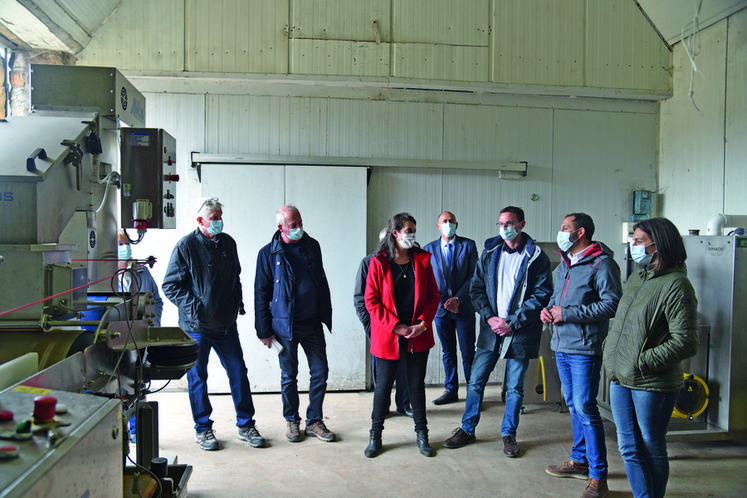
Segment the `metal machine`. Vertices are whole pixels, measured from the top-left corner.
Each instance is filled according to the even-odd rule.
[[[17,452],[0,461],[0,496],[49,496],[53,485],[63,484],[63,495],[111,496],[114,489],[122,491],[124,459],[129,452],[126,423],[132,414],[138,412],[137,464],[147,466],[158,454],[157,409],[142,400],[150,380],[181,378],[197,359],[197,344],[179,327],[156,327],[153,294],[123,292],[122,277],[126,271],[117,260],[117,228],[138,228],[138,242],[149,228],[174,228],[175,211],[175,141],[162,130],[154,130],[154,147],[150,147],[151,130],[141,128],[138,154],[124,154],[133,144],[120,148],[121,135],[130,136],[128,125],[143,127],[145,118],[145,99],[117,70],[109,68],[31,65],[33,113],[0,123],[3,151],[0,166],[0,284],[4,288],[0,296],[0,378],[9,379],[20,358],[33,358],[30,375],[21,375],[18,381],[0,386],[0,411],[13,412],[0,418],[0,438],[9,439]],[[47,427],[30,414],[34,396],[49,392],[69,409],[55,418],[59,425]],[[135,194],[140,205],[157,207],[119,218],[117,190],[126,174],[128,191]],[[179,481],[164,496],[177,495],[185,489],[191,467],[182,470]],[[97,465],[106,467],[99,476],[86,478],[93,454]],[[24,420],[39,429],[26,438],[17,435]],[[102,488],[97,481],[108,481]]]

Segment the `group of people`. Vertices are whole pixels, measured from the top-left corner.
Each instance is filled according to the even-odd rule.
[[[549,258],[524,230],[526,224],[523,209],[508,205],[499,213],[499,235],[486,240],[479,258],[475,241],[456,235],[458,224],[453,212],[440,213],[437,224],[441,236],[421,249],[416,241],[416,220],[406,212],[394,215],[380,235],[379,247],[360,263],[354,293],[355,308],[370,340],[375,386],[369,443],[364,450],[365,457],[376,457],[383,450],[382,435],[393,385],[397,383],[396,410],[413,418],[419,453],[432,457],[426,416],[425,377],[429,350],[435,345],[433,323],[443,348],[444,393],[432,402],[437,405],[458,402],[458,347],[467,389],[462,422],[442,444],[452,450],[475,441],[486,385],[500,358],[505,360],[505,407],[501,429],[504,456],[520,456],[517,434],[529,359],[537,358],[543,324],[552,328],[551,347],[555,352],[564,398],[571,414],[573,445],[568,461],[545,469],[551,476],[585,478],[584,498],[608,495],[604,426],[596,402],[603,366],[611,383],[610,398],[620,449],[634,496],[664,496],[669,472],[665,434],[684,377],[681,361],[697,353],[697,301],[686,275],[684,243],[675,226],[663,217],[637,222],[629,251],[639,267],[623,286],[611,249],[594,239],[594,221],[585,213],[571,213],[563,219],[557,239],[561,262],[553,285]],[[258,254],[254,291],[255,328],[259,339],[268,347],[280,342],[281,389],[287,441],[299,442],[305,434],[331,443],[336,435],[325,426],[322,407],[327,387],[328,367],[322,323],[331,331],[331,299],[318,242],[304,232],[300,210],[287,204],[277,211],[277,232]],[[162,287],[165,295],[179,308],[179,325],[199,343],[199,358],[188,374],[189,394],[198,445],[205,450],[219,449],[210,418],[212,410],[207,392],[207,361],[211,348],[216,351],[227,373],[237,416],[238,438],[257,448],[266,444],[256,427],[251,393],[236,324],[237,315],[244,313],[238,256],[234,239],[223,231],[221,202],[214,198],[204,201],[197,214],[197,229],[180,240],[173,251]],[[299,344],[306,354],[310,372],[309,397],[304,430],[300,430],[299,399],[297,384]]]

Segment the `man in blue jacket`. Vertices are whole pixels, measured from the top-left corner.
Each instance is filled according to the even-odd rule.
[[[279,354],[283,411],[287,426],[286,438],[291,442],[301,441],[298,389],[297,385],[298,363],[298,345],[302,346],[306,355],[310,372],[309,396],[304,433],[326,442],[335,441],[335,434],[328,429],[323,420],[323,403],[327,388],[328,368],[325,340],[322,323],[331,331],[332,309],[328,282],[323,268],[321,250],[317,241],[304,232],[302,219],[299,211],[296,207],[288,205],[280,208],[276,213],[277,229],[271,241],[259,251],[255,279],[255,326],[259,340],[269,348],[274,337],[284,348]]]
[[[607,335],[610,318],[614,317],[622,292],[619,267],[614,260],[612,251],[603,244],[592,240],[595,228],[592,218],[584,213],[571,213],[566,216],[561,225],[557,240],[562,260],[557,270],[554,292],[548,307],[541,312],[541,320],[553,328],[551,347],[556,353],[556,361],[565,400],[571,414],[573,442],[569,460],[546,468],[547,474],[558,477],[571,477],[589,480],[582,496],[589,498],[605,496],[608,489],[607,482],[608,467],[603,423],[597,405],[597,400],[602,362],[602,344]]]
[[[447,448],[458,448],[475,441],[475,429],[479,421],[485,386],[499,359],[506,358],[506,371],[504,382],[506,401],[501,431],[504,456],[515,457],[520,454],[516,436],[523,399],[523,383],[529,360],[538,356],[542,324],[539,317],[541,309],[548,304],[552,291],[552,281],[549,258],[523,230],[526,225],[522,208],[508,206],[501,211],[499,218],[500,235],[487,240],[477,265],[470,292],[473,306],[480,317],[480,327],[462,423],[442,445]]]
[[[213,422],[210,418],[212,407],[207,393],[208,362],[211,349],[216,351],[227,373],[236,414],[239,439],[247,442],[253,447],[265,446],[265,440],[255,427],[253,402],[237,328],[237,315],[244,312],[241,283],[239,276],[241,270],[235,240],[223,231],[222,205],[217,198],[210,198],[203,202],[197,213],[197,229],[181,239],[173,250],[162,286],[163,294],[179,308],[179,325],[198,343],[199,355],[196,364],[187,374],[191,409],[195,423],[196,441],[202,450],[219,450],[219,445],[212,428]]]
[[[441,304],[435,318],[436,329],[441,343],[445,377],[444,384],[445,392],[433,401],[436,406],[458,401],[458,392],[457,341],[461,352],[465,382],[470,383],[471,369],[475,351],[475,313],[469,293],[471,280],[474,274],[478,256],[475,241],[456,235],[458,223],[453,213],[446,211],[439,215],[437,227],[441,233],[440,238],[426,245],[424,249],[431,254],[431,262],[440,293]]]

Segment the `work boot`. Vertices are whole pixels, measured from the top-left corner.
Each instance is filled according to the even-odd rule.
[[[546,469],[546,473],[552,476],[559,477],[569,477],[581,479],[588,479],[588,463],[580,463],[569,459],[558,466],[548,466]]]
[[[300,425],[298,421],[287,421],[287,428],[286,437],[289,442],[298,442],[301,440]]]
[[[305,433],[308,437],[312,435],[325,442],[331,442],[335,441],[335,434],[327,428],[322,420],[318,420],[307,424],[305,429]]]
[[[432,457],[434,454],[433,450],[429,443],[428,438],[428,429],[416,431],[417,435],[417,444],[420,453],[424,456],[428,457]]]
[[[250,426],[246,425],[239,428],[238,431],[238,439],[248,442],[251,447],[257,448],[264,447],[266,443],[265,440],[261,435],[258,430],[255,426]]]
[[[370,432],[370,440],[368,445],[364,451],[364,455],[368,458],[372,458],[376,457],[379,453],[382,447],[382,442],[381,431],[377,431],[372,429]]]
[[[465,445],[475,442],[475,434],[469,434],[460,427],[453,431],[450,437],[442,443],[442,447],[453,449],[460,448]]]
[[[609,489],[606,480],[600,480],[592,478],[587,481],[586,487],[580,498],[603,498],[607,497],[609,493]]]

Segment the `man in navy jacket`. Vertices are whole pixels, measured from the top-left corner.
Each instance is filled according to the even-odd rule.
[[[461,352],[465,381],[469,383],[475,348],[475,314],[469,294],[471,281],[474,274],[478,256],[475,241],[456,235],[458,223],[453,213],[446,211],[439,215],[437,227],[441,233],[440,238],[426,245],[424,249],[431,253],[431,263],[439,289],[441,303],[435,318],[436,328],[442,348],[445,377],[444,384],[445,392],[432,402],[437,406],[458,401],[457,341]]]
[[[506,358],[506,374],[504,380],[506,403],[501,430],[504,456],[517,458],[519,451],[516,436],[523,399],[523,383],[529,360],[538,356],[542,327],[540,312],[548,304],[553,289],[549,258],[523,229],[526,225],[522,208],[507,206],[501,212],[499,218],[500,235],[487,240],[477,265],[470,292],[472,303],[480,317],[480,328],[462,423],[442,445],[447,448],[458,448],[475,441],[475,429],[479,421],[485,386],[499,359]]]
[[[332,321],[332,311],[329,285],[323,268],[321,250],[318,242],[303,231],[303,222],[299,211],[296,207],[288,205],[280,208],[276,213],[277,229],[271,241],[259,251],[255,279],[255,326],[259,340],[269,348],[274,337],[284,348],[278,355],[281,369],[281,385],[284,417],[287,424],[286,438],[291,442],[301,441],[298,389],[297,385],[298,363],[298,345],[302,346],[306,355],[310,372],[309,403],[307,408],[305,434],[315,436],[325,442],[335,441],[335,434],[328,430],[323,420],[322,407],[327,388],[328,368],[325,340],[322,323],[331,331]]]

